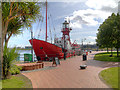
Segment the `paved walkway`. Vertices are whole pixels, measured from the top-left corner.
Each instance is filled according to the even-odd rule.
[[[33,86],[33,88],[109,88],[108,86],[103,83],[100,79],[98,75],[100,71],[101,71],[106,68],[119,65],[117,64],[119,63],[104,62],[93,60],[94,55],[99,52],[93,52],[87,56],[88,60],[86,61],[82,61],[82,56],[78,56],[68,59],[64,61],[61,61],[61,65],[57,67],[51,69],[39,70],[34,71],[30,72],[23,72],[22,74],[29,78],[32,82]],[[83,70],[80,69],[80,65],[82,65],[85,64],[87,65],[87,68]],[[46,66],[52,66],[52,63],[45,63]]]

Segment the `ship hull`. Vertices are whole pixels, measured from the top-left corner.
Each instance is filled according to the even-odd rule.
[[[51,58],[58,57],[60,59],[62,59],[64,56],[64,52],[63,54],[62,48],[59,47],[55,45],[45,41],[36,39],[31,39],[33,40],[29,40],[29,41],[33,47],[34,51],[36,55],[36,57],[38,57],[42,60],[50,60]]]

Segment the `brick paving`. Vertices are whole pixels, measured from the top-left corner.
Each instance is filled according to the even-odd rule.
[[[71,58],[68,59],[64,61],[60,61],[61,65],[56,67],[53,69],[38,70],[29,72],[23,72],[22,74],[29,78],[32,82],[33,88],[109,88],[109,86],[108,86],[101,81],[99,77],[99,72],[103,70],[104,69],[114,66],[116,66],[119,64],[116,62],[104,62],[93,60],[94,55],[99,52],[91,52],[93,53],[89,53],[89,55],[87,57],[88,60],[87,61],[83,61],[82,58],[82,56],[78,56]],[[50,62],[46,62],[43,64],[47,67],[51,67],[52,65],[52,63]],[[83,70],[80,69],[80,65],[84,65],[85,63],[87,66],[87,68]]]

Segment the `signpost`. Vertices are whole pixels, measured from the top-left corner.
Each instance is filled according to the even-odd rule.
[[[53,61],[53,62],[52,66],[54,64],[57,65],[55,66],[60,65],[60,61],[59,61],[58,57],[55,57]]]
[[[60,65],[60,61],[59,61],[58,57],[55,57],[55,59],[56,65]]]

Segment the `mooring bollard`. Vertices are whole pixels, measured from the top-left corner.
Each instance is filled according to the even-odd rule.
[[[80,69],[86,69],[87,65],[82,65],[81,64]]]

